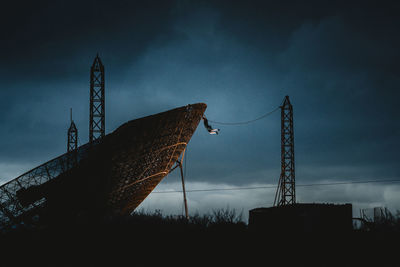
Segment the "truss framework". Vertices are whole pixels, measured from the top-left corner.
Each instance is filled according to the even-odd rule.
[[[69,164],[69,152],[62,155],[39,166],[0,186],[0,230],[8,227],[9,226],[16,225],[22,222],[29,222],[34,219],[33,216],[42,208],[46,201],[45,198],[40,198],[35,200],[28,204],[23,203],[19,198],[19,195],[29,188],[42,185],[57,177],[71,168],[71,164]],[[83,145],[76,152],[76,159],[79,161],[87,156],[88,149],[89,145]]]
[[[104,67],[98,55],[97,54],[90,71],[90,110],[89,133],[89,142],[91,143],[105,136],[105,78]]]
[[[69,167],[71,167],[77,164],[77,159],[78,139],[78,131],[76,126],[73,120],[72,119],[72,108],[71,111],[71,119],[70,117],[71,122],[67,135],[67,145],[68,161],[68,165],[72,165]]]
[[[68,128],[68,135],[67,148],[67,152],[71,152],[77,149],[78,147],[78,131],[74,122],[72,120],[71,123],[69,130]]]
[[[276,193],[274,202],[274,206],[278,206],[291,205],[296,203],[295,188],[295,172],[294,149],[294,139],[293,116],[293,107],[289,100],[289,96],[286,96],[281,107],[281,173]]]

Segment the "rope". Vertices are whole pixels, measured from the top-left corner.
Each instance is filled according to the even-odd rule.
[[[268,116],[272,114],[277,111],[280,107],[280,106],[273,110],[257,118],[252,120],[240,122],[221,122],[209,120],[209,122],[216,124],[223,125],[243,125],[252,123],[259,120],[263,119]]]

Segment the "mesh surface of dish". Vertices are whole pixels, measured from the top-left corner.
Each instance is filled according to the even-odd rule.
[[[72,203],[78,203],[67,205],[72,209],[89,206],[78,204],[90,200],[96,205],[99,203],[104,206],[104,210],[111,211],[115,214],[129,214],[143,201],[169,172],[185,149],[200,121],[206,108],[206,104],[200,103],[178,108],[127,122],[95,144],[86,144],[80,147],[73,153],[67,153],[47,162],[0,186],[0,229],[29,220],[42,209],[48,205],[54,195],[59,195],[59,199],[74,196]],[[57,206],[57,200],[52,204]],[[27,195],[29,200],[25,200]]]

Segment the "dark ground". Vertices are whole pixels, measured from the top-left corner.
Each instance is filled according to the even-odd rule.
[[[235,215],[228,212],[216,212],[212,215],[196,216],[187,221],[181,217],[164,217],[159,214],[148,215],[140,214],[129,217],[93,223],[78,223],[60,224],[42,228],[19,228],[0,236],[1,266],[161,266],[189,266],[194,265],[217,266],[363,266],[399,266],[398,253],[400,232],[396,225],[353,231],[346,233],[336,233],[329,230],[317,233],[285,233],[273,231],[260,232],[252,230]]]

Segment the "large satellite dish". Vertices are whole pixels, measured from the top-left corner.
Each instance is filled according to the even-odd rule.
[[[64,154],[31,170],[1,186],[0,191],[0,228],[4,229],[8,227],[22,223],[32,223],[38,220],[62,220],[86,216],[123,215],[130,214],[152,191],[169,172],[186,147],[201,119],[206,108],[206,104],[200,103],[178,108],[127,122],[114,131],[95,143],[80,146],[76,151]]]

